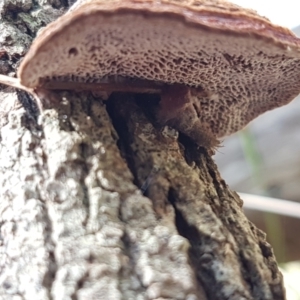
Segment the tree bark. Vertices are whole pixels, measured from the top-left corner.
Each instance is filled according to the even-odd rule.
[[[59,92],[44,91],[41,95],[42,111],[38,110],[30,95],[3,86],[0,95],[0,170],[0,219],[1,223],[0,266],[0,299],[197,299],[230,300],[251,299],[256,300],[285,299],[282,276],[278,269],[272,248],[266,241],[265,234],[248,221],[242,211],[242,201],[222,180],[210,154],[204,149],[198,148],[187,138],[170,128],[160,128],[150,113],[158,100],[154,96],[127,94],[113,94],[107,102],[93,93]],[[61,1],[40,2],[5,0],[0,8],[0,69],[1,73],[13,75],[17,67],[38,29],[61,14],[68,6]]]

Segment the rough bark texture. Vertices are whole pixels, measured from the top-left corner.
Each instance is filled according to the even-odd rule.
[[[58,92],[44,92],[41,96],[44,107],[42,113],[38,112],[30,96],[24,92],[2,87],[0,94],[0,173],[0,220],[1,224],[0,249],[0,299],[211,299],[215,300],[236,299],[284,299],[284,288],[272,249],[265,239],[265,235],[246,219],[242,211],[242,202],[235,192],[230,191],[219,175],[217,168],[209,154],[203,149],[198,149],[186,138],[169,128],[160,129],[152,118],[151,111],[157,100],[153,96],[114,94],[108,102],[90,93]],[[27,1],[5,0],[0,3],[0,72],[13,75],[21,57],[25,52],[37,30],[63,12],[65,4],[59,1]]]

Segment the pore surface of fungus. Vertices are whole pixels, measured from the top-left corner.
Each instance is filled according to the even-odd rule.
[[[173,85],[188,87],[185,91],[169,93],[162,100],[160,119],[170,121],[186,133],[204,130],[213,138],[223,137],[237,131],[263,112],[285,104],[292,100],[300,92],[300,41],[288,30],[272,24],[265,18],[259,16],[254,12],[220,0],[177,1],[133,0],[102,0],[85,2],[46,27],[36,39],[22,63],[18,73],[21,84],[29,88],[46,87],[49,82],[77,82],[93,84],[107,82],[131,82],[135,79],[148,81],[159,86],[166,84],[171,91]],[[177,116],[184,112],[185,120],[178,120]]]

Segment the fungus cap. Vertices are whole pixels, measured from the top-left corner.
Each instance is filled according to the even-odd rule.
[[[215,137],[223,137],[241,129],[254,118],[266,111],[286,104],[300,93],[300,40],[289,30],[272,24],[265,18],[258,16],[254,11],[248,10],[221,0],[102,0],[85,2],[46,27],[36,39],[22,63],[18,73],[21,83],[26,87],[35,88],[51,81],[98,83],[123,79],[140,79],[163,84],[180,84],[201,90],[198,96],[194,94],[198,106],[200,122],[205,125]]]

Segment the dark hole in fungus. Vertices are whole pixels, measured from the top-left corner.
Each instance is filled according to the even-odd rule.
[[[77,56],[78,55],[78,51],[77,48],[73,47],[74,48],[70,48],[68,52],[69,54],[69,56]]]

